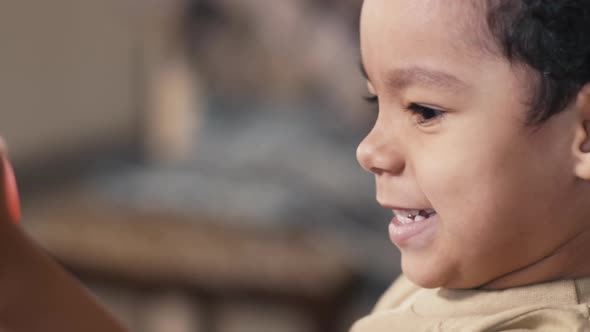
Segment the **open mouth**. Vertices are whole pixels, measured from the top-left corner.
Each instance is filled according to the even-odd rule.
[[[438,213],[433,209],[405,209],[393,208],[394,216],[389,226],[389,232],[390,238],[394,244],[401,248],[408,249],[419,249],[428,246],[433,240],[437,231],[439,220]]]
[[[397,219],[400,224],[409,224],[416,223],[424,221],[437,214],[434,209],[425,209],[417,210],[419,209],[409,210],[402,210],[394,209],[393,212]]]

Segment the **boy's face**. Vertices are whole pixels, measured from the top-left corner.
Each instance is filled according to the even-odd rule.
[[[474,8],[475,1],[409,0],[365,0],[361,21],[361,42],[363,62],[369,78],[369,91],[379,97],[379,113],[374,127],[358,148],[358,158],[363,168],[375,174],[377,199],[382,206],[408,214],[410,209],[423,210],[426,221],[393,219],[390,229],[391,237],[402,252],[402,268],[410,279],[424,287],[470,288],[479,286],[540,261],[557,250],[580,232],[580,197],[573,170],[572,143],[574,136],[575,115],[566,111],[537,128],[524,126],[532,77],[500,56],[485,51],[485,13]]]

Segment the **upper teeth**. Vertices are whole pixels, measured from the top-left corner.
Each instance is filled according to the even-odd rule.
[[[431,215],[437,213],[432,209],[428,209],[424,210],[402,210],[404,211],[397,210],[393,210],[394,214],[396,215],[399,222],[403,224],[406,224],[414,222],[418,222],[426,220]]]

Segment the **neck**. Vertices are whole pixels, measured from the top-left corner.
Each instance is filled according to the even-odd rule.
[[[590,250],[590,228],[586,228],[584,231],[579,233],[556,250],[543,258],[529,265],[499,277],[480,287],[483,289],[496,290],[566,279],[576,279],[590,277],[590,266],[587,254]]]

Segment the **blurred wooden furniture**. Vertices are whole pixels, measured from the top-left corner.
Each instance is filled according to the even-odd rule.
[[[345,306],[348,294],[356,279],[356,274],[347,261],[329,241],[304,234],[294,234],[279,230],[254,229],[249,227],[229,226],[225,223],[205,218],[200,219],[127,211],[70,196],[55,200],[68,203],[50,204],[51,208],[39,210],[29,217],[28,231],[53,255],[84,280],[105,280],[109,283],[154,290],[179,290],[185,294],[193,294],[202,314],[194,313],[199,319],[200,331],[224,331],[222,313],[227,311],[223,304],[226,299],[236,299],[284,304],[310,319],[311,329],[297,330],[301,332],[328,332],[342,329],[337,324],[341,310]]]

